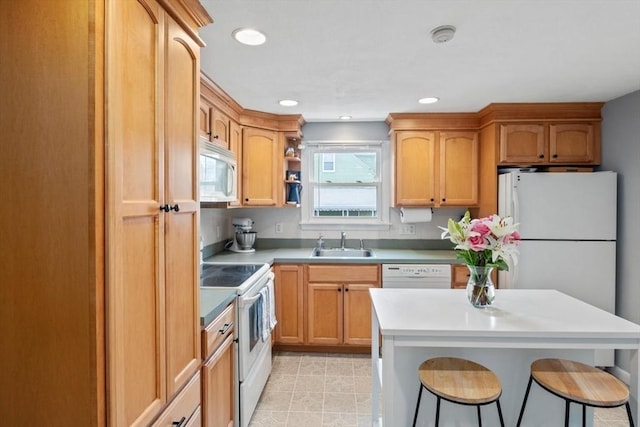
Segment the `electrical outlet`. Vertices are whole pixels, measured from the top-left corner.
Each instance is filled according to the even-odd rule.
[[[275,233],[279,233],[277,234],[283,233],[283,223],[276,223],[275,226]]]
[[[408,235],[409,234],[415,234],[415,225],[411,224],[402,224],[400,228],[400,234]]]

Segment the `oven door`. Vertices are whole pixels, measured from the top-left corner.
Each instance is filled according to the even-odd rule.
[[[260,290],[266,287],[268,282],[273,280],[271,272],[268,275],[261,279],[252,287],[250,291],[238,297],[238,316],[239,320],[238,331],[238,337],[239,381],[242,382],[246,379],[262,351],[265,346],[271,346],[271,332],[263,342],[260,325],[262,321],[262,312],[265,308],[261,301]]]

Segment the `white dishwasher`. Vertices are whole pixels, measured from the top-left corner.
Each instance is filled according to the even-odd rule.
[[[451,265],[445,264],[382,264],[382,288],[411,288],[446,289],[451,288]]]

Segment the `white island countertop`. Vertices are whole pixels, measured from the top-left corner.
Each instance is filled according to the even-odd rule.
[[[417,365],[426,357],[444,354],[455,354],[472,359],[496,371],[503,382],[503,408],[508,426],[518,412],[528,377],[528,365],[538,357],[561,357],[577,359],[588,363],[594,349],[612,348],[632,350],[630,390],[632,395],[631,402],[637,421],[639,384],[638,380],[640,339],[640,326],[557,291],[553,290],[496,290],[496,299],[491,307],[483,309],[474,308],[467,299],[465,290],[439,289],[370,289],[372,301],[373,357],[378,353],[378,331],[382,336],[382,364],[372,363],[374,377],[382,378],[384,426],[396,425],[390,421],[405,423],[407,414],[412,415],[418,390]],[[551,422],[536,420],[536,413],[529,417],[525,416],[524,426]],[[421,425],[427,425],[430,411],[421,407]],[[374,379],[374,402],[378,397],[380,384]],[[572,416],[571,425],[579,425],[580,416]],[[559,418],[552,420],[559,425],[563,420],[560,410]],[[377,421],[377,411],[373,410],[373,418]],[[492,425],[493,420],[489,418],[486,425]],[[555,398],[562,409],[562,400]],[[487,408],[488,417],[493,416]]]

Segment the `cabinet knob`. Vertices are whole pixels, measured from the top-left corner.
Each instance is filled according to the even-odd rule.
[[[210,136],[213,134],[211,133],[213,132],[209,131],[205,133],[207,134],[206,135]]]
[[[169,210],[174,210],[175,212],[179,212],[180,210],[180,208],[178,204],[173,205],[175,206],[169,206]],[[166,210],[165,212],[167,212]]]
[[[446,198],[442,198],[441,201],[444,202],[446,201]]]
[[[540,154],[538,157],[541,159],[545,158],[544,157],[544,154]]]
[[[340,287],[336,290],[339,292],[341,292],[341,288]]]
[[[215,135],[214,134],[213,139],[219,139],[219,135]]]
[[[551,157],[556,158],[559,156],[557,154],[552,154],[554,155]]]
[[[349,290],[349,288],[345,288],[345,292],[348,292]]]
[[[170,424],[173,426],[177,427],[181,427],[186,420],[186,417],[183,416],[179,421],[174,421]]]
[[[170,208],[168,204],[164,204],[159,207],[160,210],[165,212],[169,212],[171,208]]]
[[[430,201],[433,202],[434,202],[434,198],[431,198]]]

